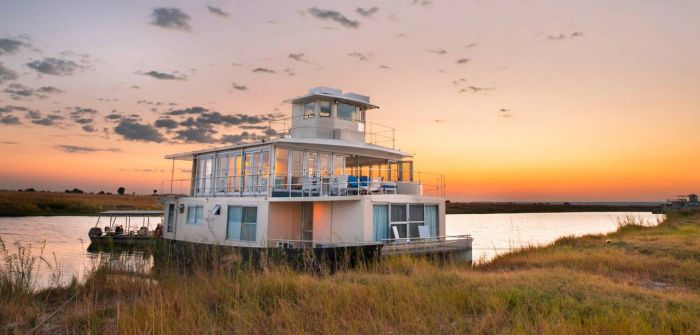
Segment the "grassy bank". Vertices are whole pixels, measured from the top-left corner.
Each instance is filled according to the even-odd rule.
[[[568,212],[650,212],[654,209],[660,208],[660,205],[625,205],[617,204],[613,205],[599,204],[580,204],[558,203],[524,203],[502,202],[452,202],[446,204],[446,210],[447,214],[482,214],[505,213],[545,213]]]
[[[79,194],[52,192],[30,192],[0,191],[0,216],[25,216],[48,215],[91,215],[103,211],[120,209],[124,210],[133,209],[161,209],[157,197],[151,196]]]
[[[563,334],[617,333],[622,334],[700,334],[700,216],[673,217],[656,227],[644,227],[629,221],[613,234],[560,239],[552,246],[528,249],[502,256],[490,263],[473,268],[459,263],[440,264],[422,259],[395,258],[361,268],[344,270],[332,275],[300,273],[284,267],[267,267],[260,271],[233,269],[225,263],[194,271],[189,275],[167,270],[160,271],[151,278],[130,276],[103,269],[92,274],[87,283],[33,293],[13,283],[6,266],[0,277],[0,332],[25,333],[55,310],[59,311],[38,329],[48,332],[115,333],[472,333],[507,334],[518,333]]]

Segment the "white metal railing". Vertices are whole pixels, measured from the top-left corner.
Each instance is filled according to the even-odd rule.
[[[321,117],[317,115],[313,118],[330,119],[359,122],[363,125],[364,130],[358,130],[342,129],[342,131],[358,134],[363,137],[365,142],[369,144],[381,145],[393,148],[396,147],[395,137],[396,133],[395,128],[378,123],[369,121],[349,120],[332,116],[326,117]],[[315,127],[304,125],[298,125],[292,126],[292,121],[306,119],[302,116],[296,117],[289,117],[268,121],[268,128],[265,132],[270,139],[281,138],[292,134],[292,132],[304,129],[320,129],[327,130],[330,128],[322,127]]]
[[[380,242],[356,242],[334,241],[301,240],[291,239],[272,239],[268,241],[268,247],[288,248],[293,249],[308,248],[331,247],[350,247],[363,246],[380,245]]]
[[[214,177],[165,180],[161,182],[160,194],[202,196],[236,196],[295,197],[352,196],[378,194],[408,194],[437,197],[445,197],[445,176],[437,174],[415,171],[404,172],[400,179],[395,170],[385,169],[356,169],[360,171],[352,174],[331,175],[306,174],[302,171],[280,173],[276,175],[268,174],[250,174]]]

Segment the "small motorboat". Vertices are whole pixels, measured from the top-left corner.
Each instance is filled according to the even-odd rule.
[[[111,210],[109,211],[100,212],[95,226],[88,231],[88,235],[93,245],[112,246],[128,246],[151,245],[162,236],[163,223],[163,211],[151,210]],[[152,231],[151,229],[151,222],[154,217],[158,221]],[[105,217],[108,221],[103,228],[99,224],[104,221]]]

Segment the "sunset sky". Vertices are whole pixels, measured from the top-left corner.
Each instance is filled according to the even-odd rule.
[[[449,199],[471,201],[655,201],[700,190],[700,1],[437,1],[187,1],[165,2],[133,1],[0,1],[0,189],[28,188],[59,190],[76,187],[89,191],[114,191],[122,185],[130,192],[148,193],[170,177],[170,163],[163,155],[223,145],[259,131],[254,128],[279,115],[288,116],[292,107],[283,100],[304,94],[311,87],[327,86],[368,95],[381,109],[368,111],[368,120],[396,128],[397,147],[414,154],[417,169],[446,175]],[[209,115],[231,116],[236,121],[227,125],[187,123],[185,116],[189,108],[204,108]],[[188,162],[177,162],[177,177],[187,177]]]

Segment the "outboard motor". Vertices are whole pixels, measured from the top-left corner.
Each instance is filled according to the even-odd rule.
[[[98,237],[102,236],[102,229],[99,227],[94,227],[90,229],[88,233],[88,236],[92,238],[93,237]]]

